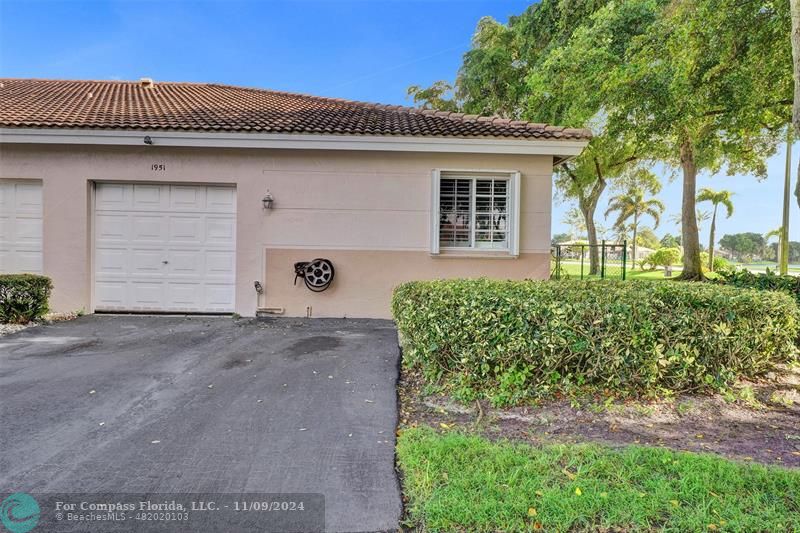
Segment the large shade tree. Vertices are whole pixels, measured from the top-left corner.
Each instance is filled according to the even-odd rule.
[[[681,238],[684,249],[682,279],[703,279],[696,209],[696,186],[698,172],[704,170],[714,173],[726,168],[729,173],[746,172],[764,176],[766,172],[765,159],[772,154],[781,138],[780,129],[787,122],[791,88],[789,46],[785,37],[790,27],[788,1],[762,2],[734,0],[677,0],[670,3],[656,23],[629,48],[624,67],[614,72],[614,79],[606,85],[611,130],[618,128],[627,135],[634,134],[639,142],[647,145],[647,153],[680,169],[683,177]]]
[[[494,114],[510,118],[591,128],[596,136],[580,156],[559,166],[556,171],[556,186],[562,197],[576,202],[585,222],[589,244],[597,245],[598,237],[595,215],[599,199],[608,186],[637,156],[636,146],[619,133],[607,136],[602,85],[607,73],[620,66],[630,42],[657,19],[659,1],[611,3],[607,0],[544,0],[529,7],[522,15],[511,18],[508,24],[502,24],[488,17],[481,20],[473,37],[473,48],[466,53],[454,85],[439,81],[427,88],[411,87],[408,92],[419,106],[447,110],[458,109],[467,113]],[[596,245],[590,248],[590,274],[599,273],[599,254]]]
[[[708,269],[713,272],[714,258],[714,252],[717,216],[718,208],[721,204],[726,210],[727,218],[731,217],[734,211],[732,199],[733,193],[727,190],[716,191],[709,188],[702,188],[697,196],[697,202],[710,202],[713,206],[711,221],[708,250],[709,260]]]

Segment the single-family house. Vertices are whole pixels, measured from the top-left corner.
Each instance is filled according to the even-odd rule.
[[[51,304],[55,311],[226,313],[326,317],[388,317],[392,287],[406,280],[456,277],[543,278],[548,276],[553,166],[580,153],[590,138],[589,131],[526,122],[206,83],[1,79],[0,84],[0,272],[38,272],[51,276],[55,287]]]

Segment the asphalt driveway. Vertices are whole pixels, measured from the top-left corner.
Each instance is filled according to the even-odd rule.
[[[326,531],[381,531],[397,529],[402,507],[394,465],[398,349],[395,329],[390,321],[273,319],[268,321],[205,317],[103,316],[95,315],[27,330],[0,338],[0,488],[3,492],[202,493],[323,493]]]

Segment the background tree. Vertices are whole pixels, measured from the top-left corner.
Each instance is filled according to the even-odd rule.
[[[667,232],[662,238],[660,242],[661,247],[670,248],[680,248],[680,237],[674,236]]]
[[[655,250],[661,247],[660,241],[651,228],[645,227],[640,227],[638,232],[637,241],[637,245]]]
[[[762,234],[750,232],[745,233],[727,234],[722,237],[719,242],[720,246],[729,251],[740,261],[750,260],[759,258],[763,255],[766,244],[766,240]]]
[[[792,51],[793,95],[792,122],[795,138],[800,138],[800,0],[790,0],[791,34],[790,42]],[[798,205],[800,207],[800,159],[798,162],[798,178],[796,183],[795,194]]]
[[[767,245],[765,249],[765,253],[764,258],[772,260],[773,259],[780,264],[782,248],[783,240],[783,228],[780,227],[775,229],[771,230],[764,234],[764,238]],[[771,239],[777,238],[777,243],[770,244]]]
[[[572,236],[568,233],[559,233],[554,235],[551,241],[553,245],[562,243],[567,242],[572,240]]]
[[[626,165],[636,159],[636,147],[617,131],[612,137],[605,134],[602,85],[604,77],[599,75],[620,67],[631,38],[644,32],[657,16],[651,1],[645,10],[636,2],[610,2],[606,0],[544,0],[530,6],[522,15],[510,18],[509,24],[502,24],[489,17],[481,19],[473,36],[472,49],[466,53],[454,85],[438,81],[429,88],[411,87],[409,93],[417,104],[444,110],[456,108],[464,112],[552,123],[567,126],[590,127],[595,135],[587,148],[580,156],[556,168],[556,188],[564,198],[576,200],[586,227],[589,244],[597,245],[598,239],[595,217],[598,202],[609,183],[623,171]],[[599,253],[595,245],[590,250],[590,275],[599,273]]]
[[[582,240],[586,238],[586,229],[585,221],[578,209],[574,208],[568,210],[565,214],[563,221],[570,229],[571,240]]]
[[[767,3],[736,0],[687,0],[671,3],[647,33],[635,39],[626,56],[625,68],[615,72],[615,78],[605,86],[608,101],[610,132],[618,128],[629,136],[633,131],[638,141],[648,146],[648,154],[681,169],[683,180],[682,207],[683,280],[703,279],[696,213],[696,180],[700,169],[715,173],[725,167],[728,173],[749,172],[765,176],[765,159],[775,151],[782,125],[787,122],[787,105],[791,89],[789,48],[785,36],[790,27],[788,6],[780,1]]]
[[[654,198],[646,198],[647,193],[654,194],[660,190],[660,184],[651,173],[649,179],[644,178],[649,172],[640,170],[635,173],[637,177],[628,180],[625,191],[612,197],[605,213],[605,217],[614,212],[618,213],[613,227],[624,230],[626,224],[630,224],[630,229],[632,233],[632,268],[635,268],[637,258],[637,236],[640,224],[644,215],[652,218],[655,228],[660,224],[660,217],[664,210],[664,206],[662,202]]]
[[[598,203],[608,184],[608,180],[616,177],[634,157],[630,148],[620,142],[610,142],[609,138],[600,137],[592,140],[589,145],[579,157],[572,161],[566,162],[555,172],[556,188],[564,198],[577,200],[578,209],[583,219],[583,225],[586,229],[586,235],[589,243],[590,275],[598,275],[600,267],[598,229],[595,215]]]
[[[709,260],[708,265],[709,271],[713,271],[714,259],[714,252],[717,212],[720,205],[724,206],[726,210],[726,218],[731,218],[734,209],[731,198],[733,193],[727,190],[715,191],[709,188],[702,188],[697,196],[697,202],[711,202],[713,206],[713,212],[711,220],[708,251],[709,255]]]

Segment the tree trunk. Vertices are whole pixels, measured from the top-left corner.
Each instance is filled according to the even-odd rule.
[[[792,122],[794,129],[795,136],[800,138],[800,0],[790,0],[791,22],[791,39],[793,62],[794,93]],[[800,162],[798,162],[798,179],[795,194],[798,205],[800,206]]]
[[[778,258],[779,272],[782,275],[788,275],[789,232],[790,210],[790,191],[791,183],[791,161],[793,137],[791,127],[787,132],[785,166],[783,207],[781,232],[779,238]]]
[[[633,260],[631,264],[631,270],[635,270],[637,262],[637,244],[638,222],[638,215],[634,213],[633,233],[633,237],[632,250]]]
[[[694,158],[692,142],[686,139],[680,146],[680,157],[683,174],[682,219],[683,272],[677,279],[692,281],[704,281],[701,262],[699,236],[696,213],[696,186],[697,170]]]
[[[579,197],[579,208],[585,220],[589,245],[589,256],[590,264],[589,275],[598,275],[600,271],[600,256],[598,242],[596,225],[594,219],[596,208],[600,197],[606,186],[605,180],[599,175],[597,180],[587,193]]]
[[[709,272],[713,272],[714,268],[713,266],[714,262],[714,255],[715,233],[716,218],[717,214],[718,204],[714,204],[712,219],[710,228],[709,247],[709,263],[708,268]]]

